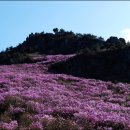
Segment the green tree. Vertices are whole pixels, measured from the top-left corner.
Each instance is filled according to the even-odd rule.
[[[57,29],[59,28],[54,28],[53,31],[56,35],[57,34],[59,30]]]

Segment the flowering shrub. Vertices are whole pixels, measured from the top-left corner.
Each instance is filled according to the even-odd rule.
[[[17,121],[12,121],[9,123],[1,123],[0,126],[0,130],[15,130],[18,126],[18,125]]]
[[[92,79],[86,79],[82,78],[74,77],[70,75],[60,74],[53,74],[48,72],[48,66],[63,59],[64,60],[74,55],[65,56],[63,55],[56,55],[54,56],[46,56],[46,61],[41,61],[37,63],[31,64],[26,64],[10,65],[8,66],[4,65],[0,66],[0,71],[1,75],[0,80],[0,130],[62,130],[124,130],[130,130],[130,88],[129,84],[122,83],[114,84],[110,82],[106,82],[98,80]]]
[[[55,118],[55,119],[46,124],[45,129],[48,130],[70,130],[68,129],[74,130],[78,130],[81,128],[77,125],[76,124],[76,123],[70,120],[68,120],[58,117],[60,118]]]

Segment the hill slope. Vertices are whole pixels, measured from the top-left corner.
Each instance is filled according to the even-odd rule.
[[[111,81],[130,82],[130,47],[126,47],[124,48],[117,49],[102,51],[96,51],[88,53],[84,51],[84,52],[78,55],[77,55],[69,60],[64,62],[60,62],[51,66],[49,70],[58,73],[62,73],[71,74],[77,76],[88,78],[100,79],[102,80]]]
[[[121,84],[123,83],[114,84],[110,82],[104,82],[99,80],[79,78],[68,75],[62,74],[53,74],[48,72],[48,67],[52,64],[62,60],[66,60],[74,55],[50,55],[46,56],[43,56],[43,61],[31,64],[5,65],[0,66],[0,71],[1,75],[0,80],[0,130],[22,130],[26,129],[45,130],[130,130],[130,88],[129,84]]]

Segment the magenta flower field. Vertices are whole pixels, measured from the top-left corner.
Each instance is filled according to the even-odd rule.
[[[31,64],[5,65],[0,65],[0,130],[130,130],[130,84],[120,83],[114,84],[110,82],[106,82],[98,80],[92,79],[86,79],[82,78],[74,77],[70,75],[48,73],[48,66],[53,63],[63,60],[65,60],[74,55],[47,55],[49,56],[37,57],[34,58],[39,58],[39,62]]]

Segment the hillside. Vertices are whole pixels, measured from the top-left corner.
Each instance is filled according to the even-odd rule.
[[[70,74],[76,76],[87,78],[91,78],[103,80],[107,81],[120,82],[130,82],[130,47],[123,47],[125,48],[120,48],[111,50],[101,51],[93,51],[83,50],[85,51],[79,54],[67,61],[57,63],[52,65],[49,69],[51,71],[57,73],[61,73]]]
[[[38,57],[39,62],[31,64],[4,65],[0,65],[0,107],[0,130],[130,130],[130,88],[129,84],[121,84],[123,83],[114,84],[110,82],[105,82],[100,80],[79,78],[70,75],[62,74],[55,74],[48,72],[48,67],[52,64],[56,63],[63,60],[65,61],[69,58],[75,55],[39,55],[34,57],[35,61]]]
[[[24,42],[15,47],[10,47],[0,53],[0,126],[0,130],[130,130],[130,87],[129,83],[130,69],[130,46],[123,38],[119,38],[112,36],[105,41],[102,37],[98,37],[91,34],[79,34],[64,30],[55,28],[53,29],[54,33],[31,33]]]

